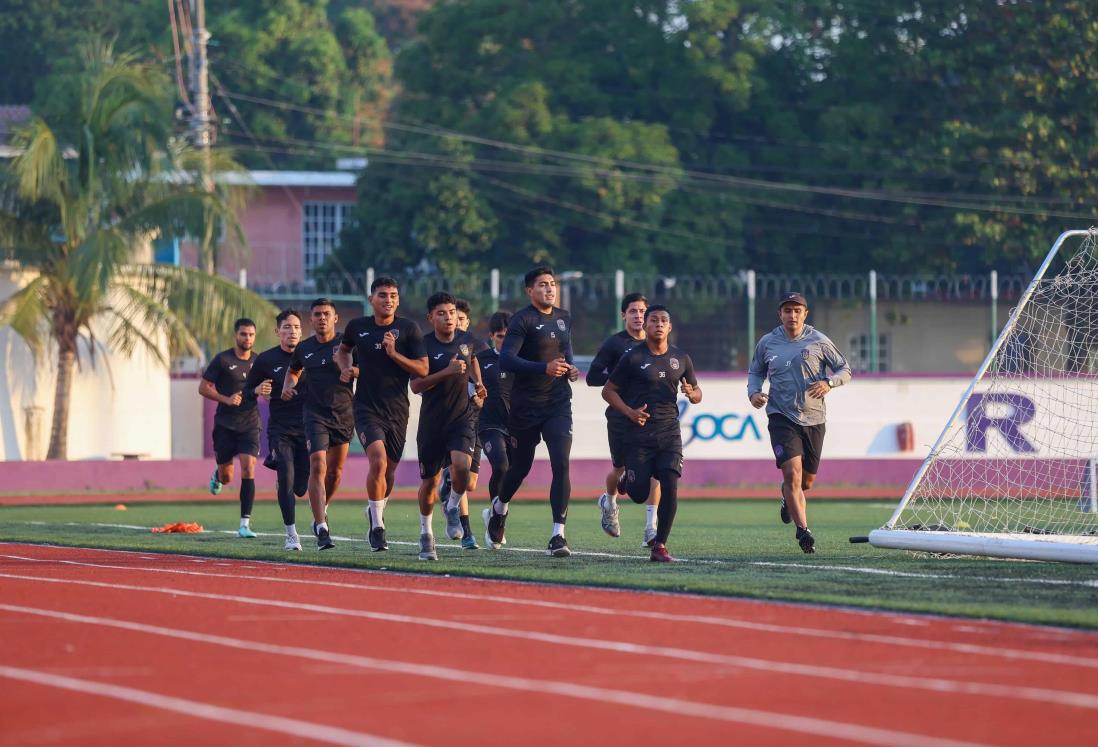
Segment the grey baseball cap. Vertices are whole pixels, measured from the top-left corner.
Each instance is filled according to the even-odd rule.
[[[808,304],[805,298],[801,293],[794,291],[782,293],[779,303],[779,309],[783,307],[784,305],[792,303],[801,305],[807,308]]]

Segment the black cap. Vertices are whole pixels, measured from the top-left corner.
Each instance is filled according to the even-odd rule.
[[[779,303],[779,310],[788,303],[793,303],[801,305],[807,308],[808,306],[806,299],[801,293],[793,291],[782,293]]]

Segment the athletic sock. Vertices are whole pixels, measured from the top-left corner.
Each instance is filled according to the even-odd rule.
[[[658,506],[649,504],[646,504],[646,529],[656,529],[657,525],[657,512]]]
[[[472,532],[471,527],[469,522],[469,518],[468,514],[460,516],[460,521],[465,537],[472,537]]]
[[[240,496],[241,518],[249,518],[252,512],[254,506],[255,494],[255,483],[254,478],[241,478]]]
[[[553,523],[553,537],[558,535],[562,537],[564,536],[565,526],[563,523]]]
[[[491,506],[495,514],[502,515],[506,515],[508,511],[508,504],[503,502],[497,497],[492,499]]]
[[[286,532],[287,537],[297,538],[298,536],[295,524],[289,524],[285,526]]]
[[[326,521],[316,524],[316,529],[318,533],[321,529],[322,529],[326,531],[328,530],[328,526]]]
[[[421,514],[420,516],[421,534],[425,534],[433,536],[432,515],[425,516]]]
[[[371,500],[368,501],[368,508],[371,524],[376,527],[385,528],[383,516],[385,506],[387,502],[385,499],[379,501]]]
[[[464,493],[460,494],[451,488],[450,494],[446,506],[446,511],[452,511],[460,506],[460,502],[465,495]]]
[[[250,528],[250,517],[245,516],[240,519],[240,528]]]

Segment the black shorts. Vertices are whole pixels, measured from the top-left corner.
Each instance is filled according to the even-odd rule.
[[[304,464],[308,467],[308,449],[304,432],[297,429],[292,430],[268,429],[268,446],[269,452],[272,456],[272,461],[277,462],[280,453],[293,454],[296,461],[300,459],[301,453],[305,455]]]
[[[431,428],[425,432],[422,428],[417,436],[421,479],[426,479],[439,473],[442,468],[448,464],[451,451],[460,451],[474,456],[477,441],[474,422],[467,420],[460,420],[440,430]]]
[[[472,457],[470,471],[473,474],[479,474],[482,452],[482,442],[479,431],[476,436]],[[449,469],[450,463],[450,457],[448,451],[444,467]]]
[[[607,431],[610,454],[613,467],[617,469],[624,467],[626,462],[629,434],[636,426],[622,416],[613,415],[607,417]]]
[[[212,441],[217,465],[230,464],[235,456],[242,455],[259,456],[259,427],[242,431],[233,430],[216,424],[212,432]]]
[[[814,475],[818,473],[826,427],[824,423],[811,426],[801,425],[780,414],[772,413],[768,419],[768,428],[775,457],[776,465],[780,468],[784,463],[797,456],[802,457],[802,472]]]
[[[355,425],[361,445],[365,450],[371,443],[382,441],[389,461],[395,464],[401,460],[405,448],[407,429],[407,420],[395,421],[389,421],[370,414],[355,412]]]
[[[626,484],[639,480],[645,482],[665,470],[671,470],[681,477],[683,462],[683,449],[680,429],[676,427],[652,433],[633,433],[628,441],[625,465],[627,471]],[[633,431],[641,431],[634,424]]]
[[[354,427],[353,422],[319,416],[306,411],[303,418],[304,432],[308,451],[312,454],[349,443],[354,433]]]

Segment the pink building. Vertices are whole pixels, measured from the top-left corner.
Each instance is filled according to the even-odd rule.
[[[236,280],[245,269],[247,286],[260,289],[279,289],[300,288],[337,245],[341,230],[350,217],[356,197],[355,189],[356,173],[347,171],[251,171],[250,178],[255,188],[240,219],[250,252],[229,246],[223,248],[218,267],[219,272]],[[184,243],[177,256],[170,256],[172,247],[161,247],[158,251],[158,260],[196,266],[197,254],[194,246]]]

